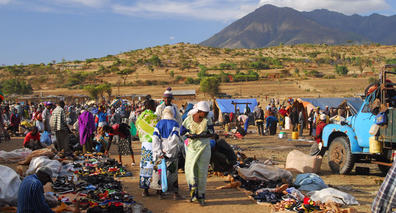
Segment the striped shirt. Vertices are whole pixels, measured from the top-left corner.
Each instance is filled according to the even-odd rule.
[[[45,202],[43,185],[42,184],[35,174],[28,176],[22,181],[18,193],[18,204],[17,213],[54,213],[49,207],[47,203]]]
[[[66,123],[66,119],[64,110],[62,107],[58,106],[57,106],[52,113],[51,119],[50,120],[50,124],[51,130],[58,131],[63,130],[67,130],[68,128]]]
[[[372,204],[372,208],[371,209],[373,213],[388,213],[392,212],[392,208],[396,208],[396,165],[394,162],[392,166],[386,176]]]

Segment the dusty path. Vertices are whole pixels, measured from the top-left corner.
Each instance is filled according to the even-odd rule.
[[[150,191],[153,196],[147,197],[141,197],[141,191],[138,186],[139,178],[139,166],[130,167],[131,160],[128,156],[124,156],[123,159],[125,165],[132,170],[133,177],[121,178],[126,191],[134,196],[134,199],[155,213],[168,212],[176,213],[189,212],[212,212],[216,213],[223,212],[231,213],[254,212],[271,212],[269,208],[257,204],[248,198],[246,194],[236,189],[217,190],[214,188],[226,184],[221,177],[209,177],[207,189],[207,206],[202,207],[197,204],[190,203],[185,200],[174,201],[170,195],[163,200],[159,200],[154,191]],[[383,178],[376,166],[370,165],[358,165],[370,168],[370,175],[358,175],[354,174],[348,175],[332,175],[328,167],[326,156],[322,164],[322,171],[320,175],[326,183],[341,188],[342,191],[349,193],[355,196],[361,205],[355,207],[360,212],[370,212],[370,205],[377,192]],[[226,139],[231,144],[235,144],[241,147],[247,156],[255,156],[260,160],[268,158],[277,161],[281,164],[285,164],[287,153],[294,149],[308,152],[310,144],[305,142],[299,142],[277,139],[276,137],[268,136],[261,137],[252,134],[241,140]],[[22,147],[22,139],[15,140],[5,143],[0,143],[0,150],[10,151]],[[179,184],[180,192],[186,199],[188,196],[188,189],[186,183],[184,173],[179,173]],[[137,163],[139,163],[140,157],[140,143],[134,140],[133,147]],[[116,155],[116,146],[112,146],[111,154],[113,158],[118,158]],[[4,164],[15,169],[16,164]]]

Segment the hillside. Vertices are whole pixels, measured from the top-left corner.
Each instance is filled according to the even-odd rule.
[[[282,46],[259,49],[238,49],[216,48],[180,43],[180,44],[160,46],[126,52],[118,55],[109,55],[105,57],[88,59],[84,61],[60,62],[56,63],[7,66],[0,67],[2,91],[10,95],[15,87],[20,87],[12,82],[24,82],[32,86],[34,94],[52,95],[71,94],[89,94],[85,87],[106,84],[112,87],[112,95],[133,94],[151,94],[155,97],[160,97],[164,89],[170,85],[176,89],[195,89],[199,92],[199,83],[201,79],[208,77],[215,77],[221,82],[220,91],[236,97],[294,96],[314,97],[319,96],[350,96],[361,92],[368,83],[368,79],[376,77],[384,64],[394,61],[396,50],[396,46],[366,45],[350,45],[338,46],[316,45],[302,45]],[[339,75],[335,73],[335,65],[346,67],[349,71],[347,75]],[[198,97],[204,97],[204,93],[199,93]],[[129,72],[133,72],[127,75],[121,75]]]
[[[300,12],[291,8],[282,8],[271,5],[264,5],[253,12],[238,20],[210,38],[202,42],[201,45],[207,46],[229,48],[259,48],[271,46],[276,46],[280,44],[289,44],[289,45],[306,43],[315,44],[343,44],[352,42],[357,43],[366,43],[371,42],[391,45],[396,43],[396,30],[389,26],[396,26],[396,16],[389,17],[376,14],[369,16],[363,16],[355,15],[349,16],[339,13],[330,11],[323,9],[310,12]]]

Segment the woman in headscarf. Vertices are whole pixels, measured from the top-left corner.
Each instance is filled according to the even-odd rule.
[[[179,133],[180,130],[178,122],[174,119],[174,111],[172,107],[166,106],[162,112],[162,118],[157,124],[154,131],[153,136],[152,148],[153,156],[153,161],[155,165],[152,177],[150,188],[157,190],[158,195],[161,200],[163,196],[161,189],[161,177],[160,172],[157,168],[158,168],[163,158],[165,159],[167,169],[166,173],[167,177],[168,192],[173,192],[175,200],[179,198],[178,189],[178,160],[179,140],[180,142]]]
[[[95,121],[93,116],[92,113],[84,109],[85,110],[82,110],[81,114],[78,118],[79,134],[80,140],[80,144],[83,148],[83,153],[90,152],[92,151],[92,137],[94,133],[95,129]]]
[[[140,188],[144,189],[142,196],[149,196],[149,191],[150,183],[153,171],[153,166],[154,166],[152,154],[152,138],[156,124],[158,123],[158,118],[156,114],[154,114],[155,104],[154,100],[145,100],[144,106],[145,110],[137,117],[136,126],[138,133],[140,141],[142,144],[141,154],[140,169],[140,182],[139,184]]]
[[[210,138],[214,131],[211,119],[207,118],[208,113],[210,110],[209,106],[205,101],[200,101],[193,110],[191,110],[187,118],[184,120],[181,132],[185,133],[188,132],[187,137],[189,137],[187,147],[185,166],[185,174],[190,190],[190,202],[199,201],[200,205],[205,205],[205,196],[208,168],[211,156]]]

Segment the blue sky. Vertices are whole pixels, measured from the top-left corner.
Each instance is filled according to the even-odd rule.
[[[396,0],[0,0],[0,63],[9,65],[22,63],[26,64],[66,60],[83,60],[87,58],[99,57],[131,50],[154,46],[181,42],[198,43],[208,38],[239,18],[240,18],[264,4],[273,4],[279,6],[287,6],[303,11],[309,11],[323,8],[350,14],[370,15],[375,12],[386,15],[396,15]]]

